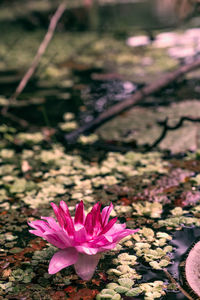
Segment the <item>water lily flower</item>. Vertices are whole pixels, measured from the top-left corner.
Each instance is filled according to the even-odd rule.
[[[51,204],[58,222],[52,217],[41,217],[42,220],[33,221],[28,223],[35,230],[28,230],[32,233],[43,238],[56,247],[60,249],[59,251],[55,253],[50,261],[48,272],[50,274],[54,274],[66,267],[73,265],[77,274],[84,280],[91,280],[101,255],[101,252],[104,252],[114,248],[119,241],[123,238],[138,231],[138,230],[125,229],[127,224],[121,224],[117,223],[117,216],[109,221],[109,217],[114,205],[107,206],[101,210],[101,204],[97,203],[93,206],[92,210],[85,216],[83,201],[76,205],[75,218],[71,217],[67,204],[62,200],[58,206],[52,202]]]

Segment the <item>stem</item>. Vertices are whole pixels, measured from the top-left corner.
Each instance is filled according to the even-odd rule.
[[[172,283],[176,285],[176,287],[183,293],[181,294],[185,294],[183,295],[190,300],[194,300],[179,284],[169,272],[164,268],[163,270],[165,274]]]

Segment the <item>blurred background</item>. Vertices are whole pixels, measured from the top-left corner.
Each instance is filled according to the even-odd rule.
[[[32,1],[14,0],[2,0],[0,4],[0,29],[1,33],[0,46],[0,104],[2,113],[1,124],[9,124],[18,129],[24,124],[19,119],[25,120],[28,126],[22,130],[37,130],[46,127],[53,128],[62,138],[68,132],[92,120],[113,105],[124,100],[140,88],[158,79],[162,75],[173,70],[186,63],[190,63],[198,57],[200,49],[200,0],[80,0],[66,1],[67,6],[65,11],[58,23],[53,38],[41,59],[34,74],[16,101],[9,101],[24,74],[29,67],[47,31],[49,23],[60,2],[55,0],[36,0]],[[116,118],[102,126],[96,132],[101,139],[127,143],[136,148],[153,142],[163,130],[159,124],[168,117],[170,124],[175,124],[181,116],[200,117],[199,96],[200,90],[199,71],[185,75],[184,80],[180,80],[155,94],[145,98],[145,101],[129,112]],[[171,133],[159,144],[161,148],[177,152],[197,149],[199,145],[198,125],[189,123]],[[10,115],[5,114],[5,106],[9,111]],[[65,116],[66,113],[73,113],[69,116]],[[140,118],[145,115],[145,120]]]

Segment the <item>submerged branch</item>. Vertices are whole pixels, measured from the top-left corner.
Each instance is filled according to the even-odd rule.
[[[168,125],[168,118],[161,122],[159,122],[159,125],[163,126],[163,131],[162,131],[160,136],[157,139],[152,145],[148,147],[148,150],[150,150],[156,147],[166,136],[169,130],[170,131],[175,130],[179,128],[183,125],[184,121],[196,122],[200,122],[200,118],[195,118],[184,116],[182,117],[181,117],[179,121],[178,121],[176,125],[172,126]]]
[[[163,269],[164,272],[167,277],[177,288],[178,289],[182,292],[182,295],[183,293],[185,297],[190,300],[194,300],[195,299],[191,297],[180,285],[169,272],[165,269]]]
[[[200,57],[193,62],[182,66],[177,69],[176,70],[166,74],[161,78],[148,85],[137,91],[129,98],[121,102],[114,105],[104,112],[100,114],[97,118],[86,124],[82,126],[70,133],[65,135],[65,140],[69,143],[74,143],[80,135],[86,133],[91,132],[101,125],[122,112],[129,109],[140,102],[143,98],[161,90],[162,89],[167,87],[171,83],[176,80],[180,77],[189,72],[199,67],[200,67]]]

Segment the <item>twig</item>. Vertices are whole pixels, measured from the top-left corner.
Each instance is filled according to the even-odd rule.
[[[184,294],[184,296],[190,300],[194,300],[195,299],[191,297],[180,285],[167,270],[164,268],[163,270],[165,274],[172,283],[176,285],[175,286]]]
[[[161,78],[148,85],[137,91],[129,98],[121,102],[114,105],[106,111],[101,114],[95,119],[70,133],[64,136],[68,143],[74,143],[81,133],[82,134],[92,131],[98,127],[102,124],[124,111],[129,109],[133,106],[140,102],[143,98],[152,94],[164,88],[177,79],[187,73],[199,67],[200,67],[200,57],[193,62],[189,64],[184,65],[180,67],[176,70],[166,74]]]
[[[148,150],[150,150],[154,148],[164,139],[167,134],[167,132],[171,130],[175,130],[181,127],[184,122],[185,121],[196,122],[200,122],[200,118],[195,118],[184,116],[180,118],[180,119],[175,126],[169,126],[168,123],[168,116],[164,121],[160,122],[159,121],[159,126],[160,125],[164,126],[160,136],[157,139],[151,146],[147,147]]]
[[[21,127],[26,128],[30,125],[29,124],[26,120],[20,118],[9,112],[6,112],[5,117],[9,118],[10,120],[20,125]]]
[[[66,6],[65,2],[62,2],[58,7],[56,11],[52,17],[46,34],[42,42],[39,47],[37,52],[33,60],[31,65],[21,80],[14,93],[10,98],[9,100],[12,102],[16,100],[16,99],[21,93],[24,89],[31,77],[35,71],[38,65],[40,60],[46,49],[53,36],[56,26],[59,20],[63,14],[66,8]],[[27,127],[29,123],[25,120],[21,119],[10,113],[8,111],[9,106],[5,106],[1,111],[2,115],[9,118],[23,127]]]
[[[65,2],[62,2],[58,7],[56,11],[51,19],[47,32],[43,40],[38,49],[37,53],[34,58],[32,63],[28,70],[21,80],[16,90],[10,99],[16,99],[21,93],[24,89],[31,77],[35,71],[36,67],[37,67],[40,60],[53,36],[56,26],[59,20],[63,14],[66,8],[66,6]]]

